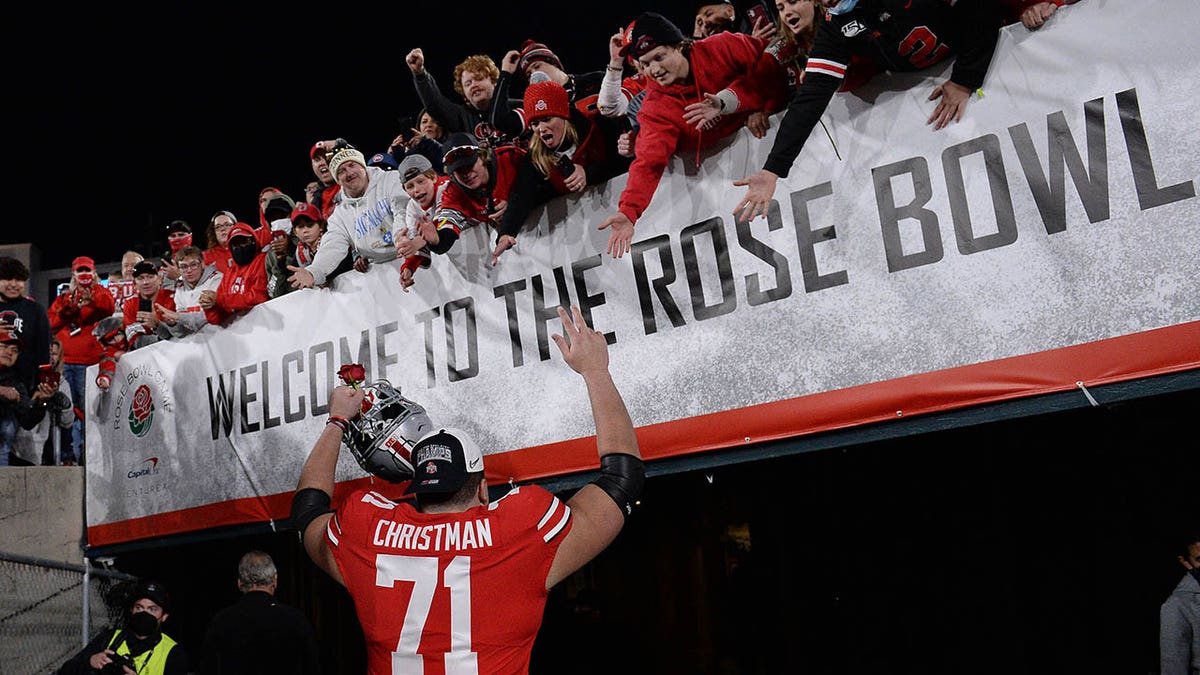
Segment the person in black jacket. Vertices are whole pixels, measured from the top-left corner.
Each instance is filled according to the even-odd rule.
[[[27,295],[29,271],[23,262],[10,256],[0,256],[0,330],[12,331],[21,338],[24,348],[16,366],[25,385],[32,391],[37,385],[38,366],[50,362],[49,345],[52,336],[46,307]]]
[[[321,673],[321,669],[314,629],[305,615],[295,608],[280,602],[274,595],[278,582],[278,574],[273,559],[267,553],[255,550],[244,554],[239,563],[237,587],[242,594],[236,603],[217,612],[210,622],[204,639],[199,672],[203,675],[221,675],[279,673],[305,675]]]
[[[955,55],[955,61],[950,78],[935,88],[928,99],[938,101],[927,122],[937,130],[962,117],[971,94],[980,88],[989,66],[1003,21],[998,0],[979,0],[950,4],[942,0],[817,0],[829,17],[821,23],[805,68],[804,78],[789,104],[763,169],[732,184],[750,188],[732,213],[740,220],[748,221],[766,213],[779,177],[786,177],[812,131],[842,83],[852,58],[865,57],[880,69],[895,72],[919,71]]]
[[[423,50],[415,47],[406,55],[406,62],[413,76],[414,86],[424,109],[443,125],[448,133],[469,133],[494,147],[508,142],[522,132],[518,125],[498,127],[493,124],[491,108],[504,102],[495,100],[496,86],[500,76],[500,70],[489,56],[482,54],[470,55],[454,68],[454,89],[463,97],[463,103],[455,102],[441,92],[432,76],[426,71]]]
[[[94,673],[129,675],[187,675],[191,672],[185,648],[163,632],[161,627],[167,619],[171,603],[169,594],[161,583],[154,581],[139,581],[125,597],[123,603],[126,610],[124,628],[106,628],[59,669],[55,675],[82,675]]]

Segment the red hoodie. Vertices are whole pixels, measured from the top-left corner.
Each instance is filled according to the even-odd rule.
[[[267,276],[261,238],[257,231],[246,223],[238,222],[232,228],[229,235],[230,240],[242,235],[255,239],[258,250],[254,258],[248,265],[240,266],[234,260],[223,276],[216,293],[216,303],[205,311],[208,323],[219,324],[232,317],[268,300]]]
[[[126,299],[121,306],[125,328],[138,323],[136,316],[141,303],[141,295],[136,295],[131,298]],[[161,321],[162,317],[160,311],[153,305],[161,305],[167,309],[175,311],[174,291],[166,289],[160,289],[152,300],[151,311],[154,311],[156,317]]]
[[[698,163],[700,150],[732,134],[742,127],[750,113],[767,109],[774,103],[786,99],[786,73],[774,57],[763,52],[767,42],[741,33],[722,32],[693,43],[689,57],[691,83],[663,86],[652,80],[647,81],[645,98],[637,116],[639,129],[636,140],[635,158],[630,167],[628,181],[619,201],[619,210],[635,224],[648,206],[671,156],[678,150],[696,150]],[[715,126],[702,132],[683,121],[684,107],[703,100],[703,94],[715,94],[724,89],[730,89],[738,97],[738,110],[718,117]]]
[[[230,251],[227,245],[214,244],[213,246],[203,251],[203,261],[205,265],[213,264],[218,272],[226,275],[234,265]],[[272,234],[268,227],[255,228],[251,227],[251,233],[263,248],[271,243]],[[260,218],[264,217],[260,213]],[[246,224],[240,222],[236,224]],[[230,235],[232,237],[232,228]]]

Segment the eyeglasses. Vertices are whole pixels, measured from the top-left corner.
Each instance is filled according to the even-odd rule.
[[[197,269],[203,266],[203,262],[183,262],[178,264],[179,269],[184,270]]]
[[[219,230],[224,229],[228,229],[232,228],[233,224],[231,223],[214,223],[214,229]]]

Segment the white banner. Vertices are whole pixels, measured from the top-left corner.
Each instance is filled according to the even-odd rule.
[[[936,133],[925,123],[934,105],[925,99],[950,68],[903,76],[883,74],[854,94],[838,94],[823,118],[832,140],[818,127],[787,180],[780,180],[772,216],[739,226],[729,214],[745,192],[731,183],[761,167],[773,138],[755,140],[744,130],[695,166],[695,155],[676,156],[636,231],[634,253],[617,261],[602,255],[609,234],[595,228],[614,208],[626,178],[547,204],[496,268],[489,266],[492,234],[477,227],[418,276],[411,293],[400,292],[395,263],[344,275],[329,289],[299,291],[267,303],[229,325],[124,355],[109,393],[88,392],[88,522],[94,544],[287,514],[266,497],[289,494],[324,420],[327,396],[340,363],[360,362],[426,407],[436,424],[466,428],[490,455],[557,444],[594,433],[585,390],[551,345],[557,304],[580,304],[609,339],[613,373],[639,429],[695,418],[688,437],[671,454],[761,438],[768,426],[793,435],[808,428],[785,420],[705,427],[719,413],[1093,343],[1196,322],[1200,315],[1200,203],[1197,199],[1200,44],[1193,35],[1200,7],[1187,0],[1136,3],[1082,0],[1033,33],[1018,25],[1004,29],[981,97],[972,99],[962,122]],[[1151,365],[1159,371],[1197,366],[1200,347],[1193,343]],[[535,458],[511,477],[526,480],[556,471],[551,457],[540,471]],[[363,476],[344,452],[338,480]],[[979,402],[964,392],[923,409]],[[129,526],[129,521],[173,512],[175,518]],[[1148,369],[1133,365],[1113,376],[1136,377]],[[989,376],[1015,379],[1001,367]]]

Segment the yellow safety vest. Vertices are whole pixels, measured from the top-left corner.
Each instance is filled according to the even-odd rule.
[[[164,633],[160,633],[160,641],[152,648],[132,659],[134,663],[136,672],[140,675],[164,675],[168,655],[177,643]],[[128,644],[121,640],[122,630],[118,628],[109,643],[108,649],[113,649],[113,645],[119,642],[120,646],[113,650],[118,654],[130,656],[130,650]]]

